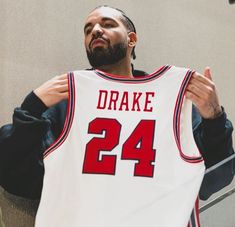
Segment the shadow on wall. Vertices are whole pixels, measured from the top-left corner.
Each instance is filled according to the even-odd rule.
[[[25,199],[8,193],[5,191],[0,187],[0,227],[33,227],[34,225],[35,217],[36,213],[39,203],[39,201]]]

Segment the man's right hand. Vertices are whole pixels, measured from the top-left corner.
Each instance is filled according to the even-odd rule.
[[[67,74],[62,74],[64,75],[56,76],[49,80],[36,89],[34,91],[35,95],[37,95],[47,107],[50,107],[58,103],[63,100],[68,98],[68,81]]]

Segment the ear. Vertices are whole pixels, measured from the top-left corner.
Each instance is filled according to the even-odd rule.
[[[135,32],[132,32],[128,33],[128,46],[131,47],[135,47],[137,43],[137,36]]]

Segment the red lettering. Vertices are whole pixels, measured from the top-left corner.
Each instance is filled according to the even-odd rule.
[[[109,105],[108,109],[111,110],[116,110],[116,103],[118,99],[119,95],[119,92],[117,91],[111,91],[110,102],[109,100]],[[112,106],[113,103],[113,108]]]
[[[155,93],[153,92],[146,92],[146,96],[145,103],[144,111],[149,112],[151,112],[153,109],[152,105],[150,108],[148,105],[149,104],[153,101],[149,99],[149,96],[154,97]]]
[[[133,96],[134,94],[133,99],[132,109],[130,110],[135,111],[140,111],[140,107],[139,100],[142,94],[141,92],[136,93],[138,92],[133,92]],[[135,106],[137,106],[137,109],[135,109]]]
[[[130,111],[136,111],[141,112],[139,111],[152,112],[153,110],[153,103],[155,95],[155,92],[132,92],[124,91],[110,90],[112,91],[104,90],[99,90],[99,93],[97,105],[97,109],[106,110]]]
[[[119,110],[124,110],[122,109],[123,107],[124,105],[125,110],[124,108],[125,111],[129,111],[128,102],[128,92],[124,92],[122,98],[120,105]]]
[[[97,109],[105,109],[106,107],[107,98],[108,92],[105,90],[99,90],[99,97],[98,102]],[[103,101],[102,99],[103,97]]]

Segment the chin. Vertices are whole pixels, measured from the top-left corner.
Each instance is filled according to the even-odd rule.
[[[97,46],[92,49],[93,53],[95,51],[102,51],[106,49],[105,47],[101,46]]]

